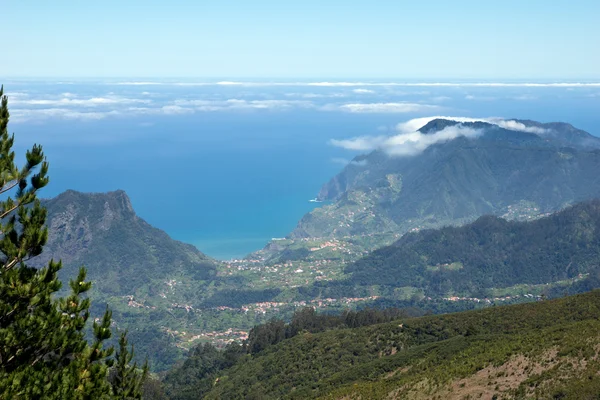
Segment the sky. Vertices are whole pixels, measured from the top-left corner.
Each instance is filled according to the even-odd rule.
[[[150,77],[159,78],[202,77],[211,78],[246,77],[259,79],[326,78],[342,79],[355,78],[381,79],[392,78],[437,80],[444,79],[477,80],[594,80],[600,78],[600,30],[597,18],[600,13],[600,2],[596,0],[460,1],[435,0],[403,1],[304,0],[300,1],[263,0],[182,1],[127,0],[85,1],[42,0],[14,1],[4,0],[1,5],[0,19],[4,34],[0,78],[99,77]]]

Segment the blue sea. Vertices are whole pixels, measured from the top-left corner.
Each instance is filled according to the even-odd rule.
[[[15,133],[18,157],[35,142],[43,144],[50,166],[51,184],[44,190],[43,197],[52,197],[67,189],[89,192],[100,192],[122,189],[127,192],[138,215],[176,239],[193,244],[208,255],[221,259],[238,258],[261,248],[272,238],[287,235],[304,214],[320,204],[311,202],[321,187],[362,150],[350,150],[332,145],[331,141],[366,136],[397,135],[396,124],[415,118],[435,115],[484,118],[491,117],[530,119],[543,122],[564,121],[600,137],[600,85],[593,82],[452,82],[407,82],[401,79],[378,81],[361,80],[341,82],[333,80],[294,81],[206,80],[137,80],[129,78],[105,80],[3,79],[11,113],[10,131]]]

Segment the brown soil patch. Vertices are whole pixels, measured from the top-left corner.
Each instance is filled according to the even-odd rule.
[[[491,400],[495,393],[501,400],[505,392],[518,388],[520,384],[531,376],[539,374],[551,368],[557,364],[556,357],[558,350],[554,349],[532,360],[521,355],[512,358],[501,366],[489,366],[466,378],[454,381],[448,385],[432,393],[428,391],[427,382],[420,382],[410,388],[410,392],[406,393],[402,389],[392,392],[388,398],[393,399],[407,398],[416,400],[437,398],[453,400],[474,399]]]

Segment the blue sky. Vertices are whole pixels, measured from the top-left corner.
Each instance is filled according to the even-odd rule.
[[[485,79],[501,79],[592,80],[600,77],[600,26],[597,22],[600,6],[597,0],[509,1],[315,1],[311,0],[297,1],[177,1],[60,1],[31,0],[27,1],[7,1],[2,5],[3,53],[0,77],[185,77],[326,78]]]

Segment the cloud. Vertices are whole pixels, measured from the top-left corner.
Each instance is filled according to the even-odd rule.
[[[8,97],[11,102],[15,101],[18,99],[25,98],[29,96],[29,94],[24,92],[5,92],[4,94]]]
[[[529,94],[525,94],[517,96],[516,96],[512,99],[523,101],[537,100],[538,98],[539,97]]]
[[[375,91],[368,89],[358,88],[360,89],[355,89],[351,90],[355,93],[360,94],[370,94],[375,93]]]
[[[358,161],[354,160],[350,161],[351,166],[352,165],[361,166],[366,166],[368,162],[366,159],[365,159]]]
[[[59,97],[51,97],[32,98],[25,93],[12,93],[11,98],[11,112],[13,122],[22,122],[36,119],[43,120],[51,118],[86,120],[97,120],[113,116],[168,115],[172,116],[205,112],[252,110],[285,110],[297,108],[316,108],[312,102],[305,100],[248,100],[238,99],[214,100],[204,100],[200,99],[192,100],[185,99],[179,100],[163,100],[161,105],[160,99],[139,99],[123,97],[110,94],[102,97],[78,98],[73,93],[63,94]]]
[[[310,101],[296,100],[254,100],[232,99],[225,100],[176,100],[174,103],[179,106],[193,107],[194,110],[201,111],[215,111],[238,110],[248,109],[277,110],[296,108],[313,108],[314,104]]]
[[[408,133],[403,133],[393,136],[365,136],[352,139],[342,140],[331,140],[330,143],[335,146],[350,150],[369,151],[378,149],[383,151],[392,156],[408,156],[415,155],[420,153],[430,146],[434,144],[451,140],[461,136],[466,137],[477,137],[482,131],[459,125],[448,127],[432,134],[423,134],[417,131]]]
[[[18,106],[24,105],[27,106],[45,106],[58,107],[62,106],[71,107],[93,107],[122,104],[133,104],[138,103],[149,104],[151,100],[135,99],[116,96],[97,97],[87,98],[73,98],[76,96],[71,93],[64,93],[60,98],[52,98],[32,99],[23,97],[19,97],[11,100],[11,105]]]
[[[331,162],[345,166],[349,165],[362,166],[368,165],[367,164],[367,160],[359,160],[361,161],[350,160],[343,158],[337,157],[331,158]]]
[[[128,81],[124,82],[118,82],[116,83],[108,82],[104,84],[110,85],[114,85],[133,86],[138,86],[157,85],[161,85],[168,84],[163,82],[143,81]]]
[[[278,86],[287,87],[365,87],[391,87],[395,86],[402,87],[557,87],[562,88],[585,87],[600,87],[600,82],[549,82],[545,83],[533,82],[358,82],[298,82],[240,81],[198,82],[176,82],[154,81],[126,81],[124,82],[105,82],[106,85],[130,85],[134,86],[155,85],[190,86],[233,86],[256,87]]]
[[[333,157],[335,158],[331,158],[331,162],[345,166],[348,164],[349,164],[350,160],[343,158],[337,157]]]
[[[343,93],[331,93],[327,94],[311,93],[286,93],[285,96],[290,97],[310,98],[308,99],[317,98],[342,98],[347,97],[347,95]]]
[[[333,108],[337,108],[342,111],[354,113],[404,113],[430,111],[437,109],[437,106],[414,103],[396,102],[391,103],[357,103],[338,105],[328,105],[322,108],[325,110],[330,110]]]
[[[487,122],[497,125],[502,128],[509,130],[527,132],[537,134],[543,134],[548,132],[548,129],[532,126],[527,126],[522,123],[512,120],[504,120],[495,118],[491,118],[486,121]]]
[[[168,115],[177,115],[188,114],[193,113],[194,110],[176,105],[168,105],[160,108],[160,113],[162,113]]]
[[[466,100],[481,101],[493,101],[497,100],[497,98],[492,96],[480,96],[470,95],[466,95],[465,98]]]
[[[349,139],[345,139],[339,140],[335,139],[331,139],[329,143],[334,146],[342,148],[347,150],[362,151],[371,151],[384,146],[383,145],[388,138],[389,137],[383,136],[363,136]]]
[[[400,123],[396,125],[396,130],[401,133],[409,133],[414,132],[424,126],[431,121],[435,119],[445,119],[460,122],[471,122],[484,121],[480,119],[471,118],[467,117],[459,117],[437,116],[426,117],[416,118]]]
[[[57,118],[73,120],[99,120],[107,117],[120,115],[120,113],[115,110],[103,112],[85,112],[61,108],[47,108],[43,109],[16,109],[11,110],[11,122],[22,122],[32,120],[41,120],[51,118]]]
[[[548,129],[532,126],[527,126],[522,123],[512,120],[507,120],[499,117],[479,118],[462,117],[440,116],[431,116],[429,117],[416,118],[396,125],[396,129],[400,132],[404,132],[404,133],[416,131],[434,119],[445,119],[463,123],[468,122],[483,122],[492,124],[508,130],[519,131],[540,134],[548,133]]]
[[[542,134],[547,133],[548,129],[532,126],[528,126],[514,120],[507,120],[500,118],[480,118],[433,116],[431,117],[415,118],[397,125],[396,130],[400,133],[392,136],[364,136],[340,140],[332,139],[329,143],[337,147],[355,151],[364,151],[381,150],[392,156],[408,156],[418,154],[433,144],[449,141],[459,137],[473,138],[481,134],[481,130],[462,125],[449,126],[435,133],[423,134],[418,130],[434,119],[444,119],[456,121],[461,123],[470,122],[486,122],[510,130]]]

